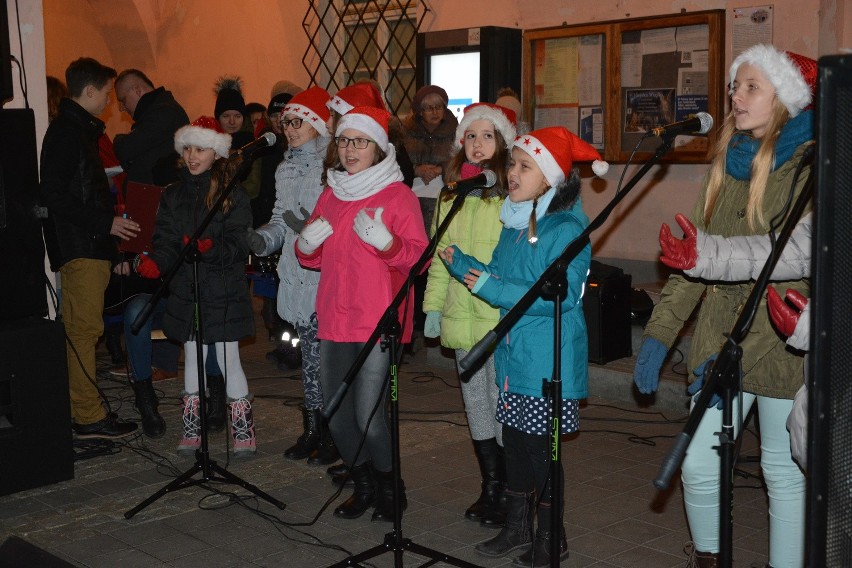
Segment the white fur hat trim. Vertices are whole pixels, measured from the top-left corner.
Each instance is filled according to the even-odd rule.
[[[224,158],[228,157],[231,145],[231,135],[224,133],[220,133],[210,129],[198,126],[190,125],[186,125],[177,130],[174,137],[175,143],[175,149],[180,155],[186,146],[195,146],[199,148],[209,148],[214,150],[217,155]]]
[[[738,69],[744,62],[758,67],[775,88],[777,97],[787,109],[791,117],[797,116],[799,112],[810,104],[812,99],[812,94],[798,66],[784,53],[779,51],[772,46],[763,44],[758,44],[748,49],[735,58],[730,67],[729,95],[733,95],[733,83]]]
[[[342,116],[339,121],[336,131],[335,136],[340,136],[343,131],[349,129],[353,129],[361,132],[365,134],[372,140],[387,154],[389,141],[388,134],[382,126],[375,120],[367,115],[350,112]]]
[[[511,145],[517,135],[516,128],[502,111],[486,105],[478,105],[465,112],[462,119],[456,129],[456,134],[452,150],[457,151],[462,148],[465,131],[469,128],[472,123],[478,120],[486,120],[492,123],[501,134],[507,146]]]

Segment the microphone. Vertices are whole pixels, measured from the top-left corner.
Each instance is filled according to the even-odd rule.
[[[491,170],[485,169],[479,174],[472,177],[448,183],[447,188],[451,190],[455,190],[459,196],[465,196],[476,188],[491,188],[497,181],[497,175]]]
[[[664,135],[675,135],[687,133],[690,134],[706,134],[712,127],[714,122],[712,116],[704,111],[691,116],[685,120],[650,129],[651,135],[659,137]]]
[[[233,153],[238,154],[242,157],[245,157],[250,155],[259,149],[274,145],[277,139],[276,135],[271,132],[266,132],[256,139],[240,148]]]

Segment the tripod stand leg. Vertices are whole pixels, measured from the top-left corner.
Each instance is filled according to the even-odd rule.
[[[202,470],[202,465],[200,461],[196,461],[196,463],[188,470],[179,476],[155,493],[124,514],[125,519],[129,519],[137,513],[167,493],[174,491],[193,484],[188,482],[193,475]]]
[[[210,461],[210,469],[222,477],[221,481],[226,481],[240,486],[273,505],[282,511],[286,508],[285,504],[274,498],[254,485],[242,479],[218,465],[215,461]],[[215,481],[220,481],[214,478],[210,478]]]

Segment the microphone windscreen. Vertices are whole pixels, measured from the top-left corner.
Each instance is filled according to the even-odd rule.
[[[262,136],[266,139],[267,143],[268,146],[272,146],[276,143],[277,139],[276,135],[272,132],[265,132]]]

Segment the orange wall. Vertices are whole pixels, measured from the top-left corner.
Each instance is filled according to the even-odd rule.
[[[301,25],[309,0],[246,0],[242,2],[208,0],[44,0],[44,41],[47,73],[61,77],[67,64],[79,55],[89,55],[117,68],[139,67],[157,84],[166,86],[185,107],[191,118],[213,112],[213,81],[221,74],[241,74],[245,80],[246,99],[268,103],[270,85],[282,78],[307,86],[308,76],[300,61],[309,43]],[[427,0],[429,11],[421,2],[422,32],[492,25],[526,29],[692,11],[724,8],[728,13],[726,61],[730,61],[730,13],[733,8],[762,5],[752,0],[710,0],[698,1],[654,0],[473,0]],[[706,165],[655,167],[614,212],[609,221],[592,236],[596,256],[653,262],[658,254],[657,236],[661,222],[673,222],[675,212],[691,211]],[[814,57],[852,46],[852,11],[847,0],[774,0],[774,43],[780,47]],[[587,183],[583,191],[584,206],[592,218],[611,200],[622,166],[613,166],[606,179]],[[111,134],[128,130],[131,121],[112,106],[105,116]]]

